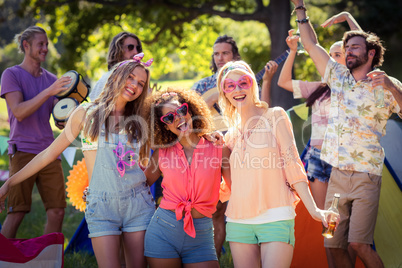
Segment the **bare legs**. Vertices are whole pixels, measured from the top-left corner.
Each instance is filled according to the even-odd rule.
[[[219,268],[219,264],[218,261],[210,261],[195,263],[186,264],[182,264],[180,258],[169,259],[151,258],[147,257],[147,260],[150,268],[157,268],[161,267],[166,268],[181,268],[182,266],[185,268]]]
[[[247,244],[235,242],[230,242],[230,246],[233,258],[235,268],[262,267],[280,267],[290,267],[293,255],[293,246],[289,244],[281,242],[276,242],[262,243],[260,247],[256,244]]]
[[[367,268],[375,267],[379,268],[384,267],[384,265],[381,259],[377,253],[373,250],[369,244],[354,243],[350,243],[351,248],[359,257]],[[334,261],[335,267],[341,267],[350,268],[354,267],[355,256],[351,257],[348,251],[343,249],[337,248],[329,248]]]
[[[119,235],[112,235],[108,236],[103,236],[99,237],[91,238],[92,245],[99,268],[116,267],[120,267],[119,252],[120,244],[120,240]]]
[[[216,250],[217,256],[219,258],[220,258],[222,247],[225,240],[226,233],[225,224],[225,218],[224,214],[227,207],[227,202],[223,203],[219,201],[218,200],[217,209],[215,213],[214,213],[212,217],[214,229],[214,242]]]
[[[47,234],[55,232],[62,232],[62,225],[65,211],[64,208],[51,208],[46,211],[47,216],[47,220],[44,231],[44,234]],[[15,212],[13,213],[9,213],[6,218],[3,224],[1,232],[5,237],[10,238],[15,238],[19,227],[26,213],[24,212]]]
[[[13,213],[9,213],[6,217],[1,230],[1,234],[5,236],[7,238],[15,238],[16,236],[17,231],[26,213],[24,212],[17,212]]]
[[[121,267],[120,256],[120,235],[110,235],[108,236],[104,236],[93,238],[91,238],[92,244],[97,261],[99,267]],[[125,257],[126,267],[146,267],[146,261],[144,255],[144,241],[145,231],[138,231],[140,232],[123,233],[124,251],[126,252]]]
[[[144,254],[144,243],[145,231],[139,231],[137,232],[124,232],[122,241],[123,241],[125,257],[126,267],[146,267],[146,260]]]
[[[63,220],[65,212],[64,208],[51,208],[46,211],[47,217],[47,222],[45,226],[44,234],[47,234],[55,232],[61,232],[62,228]]]

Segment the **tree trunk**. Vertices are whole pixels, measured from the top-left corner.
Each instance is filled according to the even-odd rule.
[[[271,39],[271,59],[274,59],[284,52],[288,47],[285,40],[288,35],[288,31],[291,27],[289,22],[290,20],[290,1],[280,0],[271,0],[269,6],[269,17],[265,22],[269,31]],[[292,93],[281,88],[277,85],[277,81],[283,64],[283,62],[279,67],[274,77],[273,78],[271,90],[271,106],[279,106],[284,108],[285,110],[290,108],[295,105],[300,103],[300,101],[294,99]]]

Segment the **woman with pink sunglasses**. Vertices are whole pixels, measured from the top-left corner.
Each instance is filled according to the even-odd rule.
[[[299,157],[295,143],[291,123],[285,111],[279,107],[269,108],[267,104],[258,98],[258,89],[255,77],[249,66],[244,61],[228,62],[219,72],[217,82],[220,93],[219,104],[230,121],[232,126],[225,136],[227,145],[231,151],[230,161],[231,173],[231,193],[228,206],[226,211],[227,221],[226,229],[227,233],[226,239],[230,245],[235,267],[260,267],[261,262],[263,267],[289,267],[293,256],[295,207],[301,198],[312,217],[327,226],[324,215],[325,211],[318,209],[308,188],[306,173]]]
[[[81,133],[82,148],[86,163],[89,179],[89,187],[86,199],[87,203],[85,218],[88,224],[89,232],[98,267],[121,267],[120,257],[119,259],[120,237],[122,233],[125,252],[125,262],[127,267],[146,267],[146,261],[144,255],[144,241],[145,231],[155,210],[155,204],[149,190],[145,176],[139,165],[140,160],[149,156],[146,146],[142,146],[147,135],[143,130],[145,129],[139,116],[148,91],[150,76],[148,67],[151,63],[141,63],[142,54],[138,54],[136,58],[122,62],[115,66],[106,84],[105,89],[93,103],[80,105],[71,115],[64,130],[50,146],[39,154],[20,171],[10,178],[0,189],[0,213],[4,206],[4,201],[10,187],[28,178],[56,159],[75,139]]]
[[[216,251],[214,245],[212,215],[215,211],[219,196],[219,191],[222,174],[225,180],[230,180],[230,169],[228,165],[229,150],[225,147],[218,147],[203,137],[212,130],[212,117],[207,105],[195,91],[191,90],[169,88],[166,92],[159,91],[147,99],[144,109],[144,115],[150,129],[151,144],[155,150],[145,171],[149,185],[153,184],[163,172],[164,177],[162,182],[163,194],[162,200],[147,229],[145,239],[145,255],[151,268],[164,267],[219,267]]]

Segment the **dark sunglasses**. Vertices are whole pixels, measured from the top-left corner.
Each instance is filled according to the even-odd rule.
[[[139,53],[140,51],[141,53],[142,49],[141,45],[139,45],[135,46],[134,44],[131,44],[124,46],[127,47],[128,51],[132,51],[135,47]]]
[[[184,103],[173,112],[170,112],[164,115],[160,118],[163,123],[167,124],[171,124],[174,122],[175,118],[177,115],[182,116],[186,116],[188,112],[188,104],[186,103]]]

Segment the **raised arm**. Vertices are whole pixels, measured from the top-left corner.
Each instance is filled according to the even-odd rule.
[[[316,35],[314,30],[307,16],[306,12],[306,8],[303,0],[292,0],[296,8],[296,13],[297,17],[298,25],[300,32],[301,40],[306,51],[307,51],[314,62],[318,71],[322,77],[324,77],[325,71],[328,61],[330,57],[324,48],[320,46],[316,38],[314,38]]]
[[[325,21],[325,22],[320,25],[323,27],[329,27],[333,25],[334,24],[340,23],[346,21],[347,21],[348,24],[351,30],[360,30],[361,32],[362,28],[360,26],[351,14],[345,11],[343,12],[342,12],[333,16]]]
[[[71,77],[62,77],[57,80],[49,87],[41,92],[33,98],[29,100],[24,101],[23,94],[19,91],[13,91],[5,94],[5,97],[7,104],[10,108],[13,114],[19,122],[23,120],[31,115],[36,111],[51,97],[59,93],[65,89],[64,86],[68,85],[71,81]]]
[[[5,207],[5,199],[9,190],[11,186],[15,185],[25,180],[42,169],[53,161],[73,142],[80,132],[82,128],[83,123],[85,119],[86,113],[83,108],[79,107],[74,111],[67,124],[64,130],[54,141],[51,145],[40,153],[35,157],[22,169],[14,175],[7,180],[0,189],[0,213]]]
[[[297,49],[297,43],[299,39],[298,35],[293,35],[294,30],[292,29],[288,31],[289,36],[286,38],[286,42],[290,50],[288,57],[285,62],[281,71],[278,81],[278,86],[279,86],[288,91],[293,92],[292,77],[292,69],[296,55]]]
[[[274,61],[270,61],[266,64],[265,68],[265,72],[262,79],[262,83],[261,100],[268,103],[270,107],[271,103],[271,87],[272,79],[277,70],[278,66],[278,64]]]

